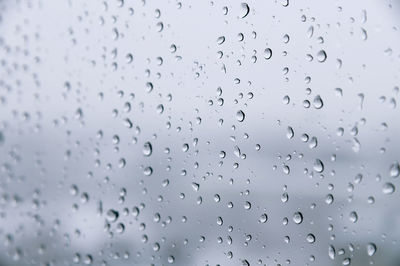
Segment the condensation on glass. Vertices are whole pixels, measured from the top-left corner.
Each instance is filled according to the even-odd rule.
[[[59,0],[0,0],[0,265],[311,265],[374,265],[397,266],[400,262],[400,195],[398,190],[400,177],[399,48],[400,2],[391,0],[323,1],[290,0],[240,1],[113,0],[99,1]]]

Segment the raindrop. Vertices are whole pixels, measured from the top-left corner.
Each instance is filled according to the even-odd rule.
[[[287,131],[286,136],[288,139],[292,139],[294,136],[294,132],[293,128],[289,126],[288,128],[287,126]]]
[[[394,193],[395,189],[395,187],[392,183],[388,182],[384,184],[382,188],[383,195],[384,194],[388,195]]]
[[[243,122],[245,118],[245,114],[242,110],[238,110],[240,111],[237,111],[236,115],[236,119],[240,122]]]
[[[143,155],[146,156],[150,156],[152,153],[152,144],[149,142],[145,142],[143,148]]]
[[[323,102],[320,96],[321,95],[318,95],[314,97],[313,104],[314,108],[319,109],[321,109],[323,106]]]
[[[320,50],[317,54],[317,60],[322,63],[323,62],[325,62],[327,58],[327,55],[325,51],[324,50]]]
[[[301,212],[295,212],[293,216],[293,219],[294,223],[299,224],[301,224],[303,220],[303,216]]]
[[[329,258],[333,260],[335,259],[336,251],[335,253],[335,249],[331,244],[328,248],[328,256],[331,257]]]
[[[314,235],[310,233],[310,235],[309,233],[306,237],[306,241],[309,243],[314,243],[315,241],[315,236]]]
[[[266,48],[264,51],[264,57],[267,61],[268,60],[272,57],[272,50],[270,48]]]
[[[369,256],[373,256],[376,253],[377,249],[376,245],[373,243],[368,243],[366,247],[367,251],[367,253]]]
[[[321,160],[317,159],[316,159],[314,163],[313,168],[316,172],[321,173],[324,171],[324,165]]]
[[[119,213],[116,211],[111,209],[107,211],[106,216],[107,221],[111,222],[115,222],[118,218],[119,217]]]
[[[285,105],[289,104],[290,102],[290,97],[287,95],[283,97],[283,100],[282,100]]]
[[[175,259],[171,254],[170,257],[169,255],[167,259],[168,263],[172,264],[173,262],[174,264]]]
[[[246,3],[242,3],[241,5],[241,9],[240,16],[241,18],[245,18],[249,13],[250,12],[250,8],[248,4]]]
[[[261,215],[259,219],[259,223],[266,223],[268,219],[267,213],[266,215],[265,213]]]
[[[352,211],[349,215],[349,219],[352,223],[356,223],[358,219],[358,216],[356,212],[354,211]]]
[[[220,36],[217,40],[217,43],[220,45],[224,43],[225,41],[225,37],[224,36]]]
[[[248,201],[246,201],[244,205],[244,207],[246,210],[250,210],[251,208],[251,203]]]
[[[398,177],[400,174],[400,166],[398,162],[396,162],[392,164],[390,168],[390,176],[394,178]]]

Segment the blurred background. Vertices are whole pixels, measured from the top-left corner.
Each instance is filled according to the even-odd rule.
[[[217,1],[187,1],[113,0],[99,1],[65,0],[1,0],[0,6],[0,265],[363,265],[400,266],[400,211],[398,186],[400,173],[399,50],[400,2],[396,0],[318,1],[313,0]]]

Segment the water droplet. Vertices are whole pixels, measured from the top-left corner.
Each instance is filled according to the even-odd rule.
[[[313,168],[316,172],[321,173],[324,171],[324,165],[321,160],[317,159],[316,159],[314,163]]]
[[[314,235],[310,233],[310,235],[309,233],[306,237],[306,241],[309,243],[314,243],[315,241],[315,236]]]
[[[245,118],[245,114],[242,110],[238,110],[240,111],[237,111],[236,115],[236,119],[240,122],[243,122]]]
[[[390,168],[390,176],[394,178],[398,177],[400,174],[400,166],[398,162],[396,162],[392,164]]]
[[[354,211],[352,211],[349,215],[349,219],[352,223],[356,223],[358,219],[358,216],[356,212]]]
[[[362,40],[366,41],[368,37],[367,32],[364,28],[361,28],[361,36]]]
[[[351,259],[349,258],[345,258],[344,260],[343,258],[342,265],[345,265],[346,266],[351,264]]]
[[[334,199],[334,198],[332,194],[328,194],[325,199],[326,204],[327,204],[329,205],[333,203]]]
[[[281,196],[281,200],[284,204],[285,203],[289,200],[289,196],[288,193],[284,192]]]
[[[301,212],[295,212],[293,216],[293,219],[294,223],[299,224],[301,224],[303,220],[303,216]]]
[[[250,12],[250,8],[248,4],[246,3],[242,3],[241,6],[240,16],[241,18],[245,18],[249,13]]]
[[[169,255],[167,259],[168,263],[172,264],[173,262],[174,264],[175,259],[171,254],[170,257]]]
[[[318,95],[314,97],[313,104],[314,108],[319,109],[321,109],[323,106],[323,102],[320,96],[321,95]]]
[[[146,176],[148,176],[152,175],[153,171],[153,169],[149,166],[147,167],[143,170],[143,174]]]
[[[150,156],[152,153],[152,144],[149,142],[145,142],[143,148],[143,152],[144,156]]]
[[[111,222],[115,222],[118,218],[119,217],[119,213],[116,211],[111,209],[107,211],[106,216],[107,221]]]
[[[325,51],[324,50],[320,50],[317,54],[317,60],[322,63],[323,62],[325,62],[327,58],[327,55]]]
[[[219,38],[218,36],[217,42],[219,45],[223,44],[225,41],[225,37],[224,36],[220,36]]]
[[[193,187],[194,191],[198,192],[196,191],[199,191],[200,185],[198,183],[192,182],[192,189]]]
[[[287,105],[288,104],[290,103],[290,98],[287,94],[285,97],[284,95],[282,102],[283,100],[283,103]]]
[[[286,136],[288,139],[292,139],[294,136],[294,132],[293,128],[289,126],[288,128],[287,126],[287,131]]]
[[[328,248],[328,255],[330,258],[330,259],[334,260],[335,258],[336,253],[335,249],[331,244]]]
[[[266,223],[268,219],[267,213],[266,215],[265,213],[261,215],[259,219],[259,222],[262,223]]]
[[[218,217],[217,220],[217,225],[222,226],[223,225],[223,221],[222,217]]]
[[[392,183],[388,182],[384,184],[382,188],[383,195],[384,194],[388,195],[394,193],[395,189],[395,187]]]
[[[376,253],[377,249],[376,245],[373,243],[368,243],[366,247],[367,251],[367,253],[369,256],[373,256]]]
[[[268,60],[272,57],[272,50],[270,48],[266,48],[264,51],[264,57],[267,61]]]
[[[246,201],[244,205],[244,207],[246,210],[250,210],[251,208],[251,203],[248,201]]]
[[[285,175],[286,173],[286,175],[290,174],[290,169],[288,165],[283,165],[282,169]]]

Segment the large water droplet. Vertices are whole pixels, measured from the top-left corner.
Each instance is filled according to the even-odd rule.
[[[106,216],[107,221],[111,222],[115,222],[118,218],[119,217],[119,213],[116,211],[111,209],[107,211]]]
[[[324,165],[321,160],[317,159],[316,159],[314,163],[313,168],[316,172],[320,173],[324,171]]]
[[[264,58],[268,60],[272,57],[272,50],[270,48],[266,48],[264,51]]]
[[[358,219],[358,216],[356,212],[354,211],[352,211],[349,215],[349,219],[352,223],[356,223]]]
[[[383,195],[384,194],[388,195],[394,193],[395,189],[395,187],[392,183],[388,182],[384,184],[382,188]]]
[[[236,119],[240,122],[243,122],[245,118],[245,114],[242,110],[238,110],[240,111],[237,111],[236,115]]]
[[[293,128],[289,126],[287,129],[287,131],[286,135],[288,139],[292,139],[294,136],[294,132]]]
[[[265,213],[261,215],[259,219],[259,222],[262,223],[266,223],[268,219],[267,213],[266,215]]]
[[[143,154],[146,156],[150,156],[152,153],[152,146],[150,142],[145,142],[143,148]]]
[[[396,178],[394,177],[398,177],[400,174],[400,166],[398,162],[396,162],[392,164],[390,168],[390,176]]]
[[[315,241],[315,236],[314,235],[310,233],[310,235],[309,233],[306,237],[306,241],[309,243],[314,243]]]
[[[241,6],[240,16],[241,18],[245,18],[249,13],[250,12],[250,8],[248,4],[246,3],[242,3]]]
[[[368,243],[366,247],[367,251],[367,253],[369,256],[373,256],[376,252],[377,248],[375,244],[373,243]]]
[[[325,62],[327,58],[327,55],[325,51],[324,50],[320,50],[317,54],[317,60],[322,63],[323,62]]]
[[[331,245],[328,247],[328,255],[333,261],[335,258],[336,252],[334,247]]]
[[[321,95],[317,95],[317,97],[316,95],[313,101],[313,106],[317,109],[321,109],[323,106],[323,102],[321,97],[319,96]]]
[[[293,216],[293,221],[297,224],[301,224],[303,220],[303,216],[301,212],[295,212]]]

